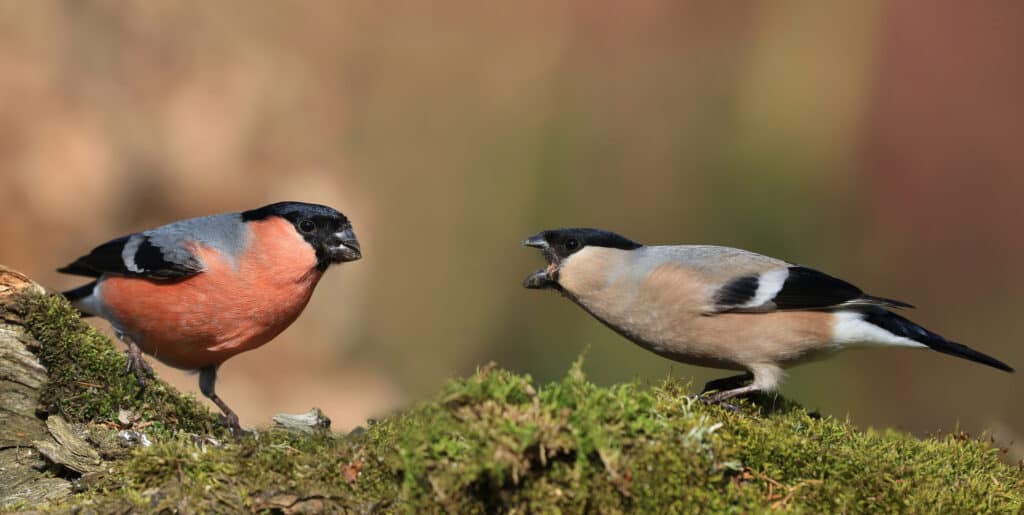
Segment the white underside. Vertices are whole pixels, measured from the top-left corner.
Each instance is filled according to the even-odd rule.
[[[94,288],[93,293],[85,297],[79,299],[72,302],[73,306],[84,313],[95,316],[102,316],[102,312],[100,306],[100,302],[96,294],[96,289]]]
[[[75,308],[84,313],[101,318],[109,322],[120,340],[125,331],[120,324],[104,307],[99,286],[102,284],[103,279],[101,278],[93,289],[91,294],[74,301],[71,303]]]
[[[839,311],[835,313],[837,319],[833,331],[833,344],[842,347],[853,345],[881,345],[900,346],[920,348],[928,347],[923,344],[904,337],[898,336],[882,328],[864,320],[864,314],[856,311]]]
[[[753,386],[757,387],[760,391],[768,392],[777,390],[779,385],[783,379],[784,373],[783,369],[779,366],[774,364],[756,364],[749,367],[750,372],[754,375]]]

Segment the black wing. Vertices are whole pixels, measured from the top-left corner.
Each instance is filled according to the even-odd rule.
[[[193,275],[203,270],[203,264],[190,253],[180,263],[166,259],[163,252],[143,234],[134,234],[109,241],[93,249],[89,254],[81,257],[70,264],[57,270],[62,273],[92,277],[98,277],[104,274],[144,277],[155,279],[177,279]],[[132,247],[129,256],[125,255],[125,247]]]
[[[718,312],[763,312],[779,310],[807,310],[857,306],[882,306],[896,308],[913,308],[909,303],[868,295],[852,284],[815,270],[800,266],[791,267],[736,278],[722,286],[715,294],[715,304]]]

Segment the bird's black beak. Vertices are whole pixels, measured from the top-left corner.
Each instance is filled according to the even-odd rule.
[[[545,269],[535,271],[523,280],[523,286],[528,289],[543,289],[557,286],[557,277],[552,275],[557,273],[557,265],[555,265],[550,254],[550,246],[541,232],[521,242],[525,246],[536,248],[544,251],[545,257],[549,262],[549,267]]]
[[[332,259],[337,262],[347,262],[359,260],[362,256],[360,244],[355,235],[351,227],[346,227],[343,231],[334,234],[336,241],[339,243],[331,249]]]

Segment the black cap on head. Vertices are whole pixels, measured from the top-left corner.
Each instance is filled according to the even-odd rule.
[[[584,248],[589,246],[611,248],[626,250],[633,250],[643,246],[639,243],[612,232],[604,230],[591,228],[562,228],[542,231],[523,242],[524,245],[542,249],[550,260],[557,261],[563,259]]]
[[[255,209],[245,211],[241,213],[243,221],[251,221],[264,219],[270,216],[280,216],[289,220],[293,220],[302,217],[312,218],[317,216],[339,220],[343,224],[348,223],[347,217],[333,208],[323,205],[293,201],[285,201],[271,204]]]

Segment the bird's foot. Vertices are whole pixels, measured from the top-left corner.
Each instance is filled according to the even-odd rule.
[[[711,394],[702,394],[699,398],[704,404],[717,404],[731,411],[738,413],[741,411],[740,408],[726,401],[735,397],[747,395],[757,392],[759,388],[752,384],[736,388],[724,390]]]
[[[127,350],[125,351],[127,362],[125,373],[133,373],[140,388],[140,393],[145,390],[147,383],[147,377],[156,377],[152,368],[143,357],[141,350],[135,343],[129,341]]]
[[[220,421],[222,425],[226,426],[236,441],[242,439],[240,438],[250,433],[241,428],[238,417],[234,412],[230,410],[220,416]]]

